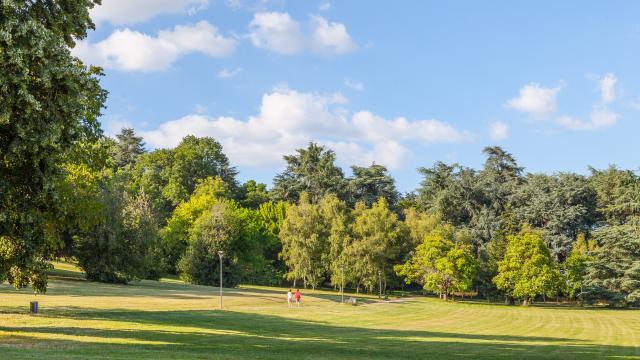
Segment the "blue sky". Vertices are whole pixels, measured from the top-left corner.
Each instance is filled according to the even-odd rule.
[[[268,184],[285,165],[281,157],[313,139],[337,151],[338,162],[349,175],[348,165],[378,163],[388,166],[402,192],[414,189],[421,180],[416,168],[442,160],[479,168],[483,161],[481,150],[485,145],[503,145],[529,172],[586,171],[588,166],[604,167],[611,163],[634,170],[639,167],[640,63],[640,1],[491,2],[381,1],[206,0],[103,0],[103,6],[92,13],[98,29],[73,50],[83,61],[105,67],[106,77],[101,81],[110,94],[102,121],[104,130],[111,135],[123,126],[131,126],[144,136],[149,149],[173,146],[186,134],[216,137],[240,172],[240,181],[252,178]]]

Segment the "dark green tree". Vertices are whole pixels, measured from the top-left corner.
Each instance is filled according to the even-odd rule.
[[[113,156],[114,160],[114,165],[118,168],[129,168],[134,164],[139,156],[145,152],[144,145],[145,147],[142,137],[136,136],[135,131],[131,128],[123,128],[120,133],[116,135],[116,143]]]
[[[388,173],[386,168],[381,165],[373,164],[367,167],[352,166],[353,177],[349,178],[347,186],[349,200],[352,205],[360,201],[369,207],[381,197],[385,198],[391,208],[395,208],[400,198],[400,195],[395,186],[395,181]]]
[[[0,3],[0,97],[0,281],[7,280],[17,288],[32,285],[35,291],[46,291],[46,250],[44,225],[47,210],[55,207],[56,196],[53,192],[53,183],[58,175],[61,157],[80,141],[95,141],[100,133],[98,118],[107,94],[99,85],[100,69],[87,68],[76,58],[71,55],[69,47],[74,46],[74,40],[84,38],[88,29],[95,28],[89,17],[89,11],[99,0],[62,0],[58,1],[38,0],[7,0]]]
[[[341,198],[344,198],[345,186],[345,182],[343,173],[341,169],[335,165],[335,153],[318,144],[311,142],[306,149],[300,149],[296,150],[297,154],[284,156],[284,158],[287,163],[287,168],[280,174],[275,177],[272,192],[272,197],[277,200],[281,200],[291,202],[297,202],[302,192],[306,192],[311,203],[318,203],[323,196],[332,193],[337,195]]]
[[[586,274],[584,278],[584,299],[589,302],[594,302],[598,301],[605,302],[613,306],[640,305],[640,220],[635,218],[623,225],[608,226],[601,228],[594,232],[593,237],[598,247],[590,253],[592,258],[587,264]]]

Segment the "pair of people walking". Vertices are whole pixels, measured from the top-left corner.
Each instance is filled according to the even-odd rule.
[[[301,294],[299,289],[296,289],[295,295],[293,292],[292,294],[292,289],[289,289],[287,296],[288,307],[290,308],[293,307],[293,302],[295,298],[295,303],[296,307],[299,307],[301,303]]]

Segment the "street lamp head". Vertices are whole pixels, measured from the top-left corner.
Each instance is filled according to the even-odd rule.
[[[221,250],[217,251],[217,252],[221,259],[223,257],[225,252]]]

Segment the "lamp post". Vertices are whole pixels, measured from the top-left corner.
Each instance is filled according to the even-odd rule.
[[[344,265],[341,264],[340,266],[341,276],[341,302],[344,303]]]
[[[219,286],[220,298],[220,308],[222,311],[223,307],[223,293],[222,289],[223,279],[223,261],[224,251],[220,250],[216,253],[218,253],[220,260],[220,282]]]

